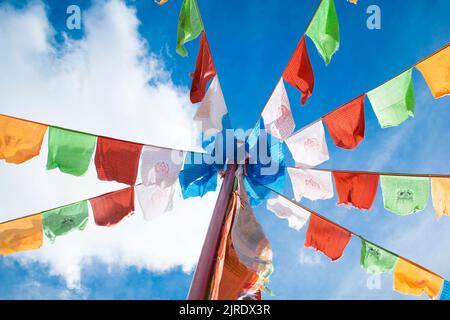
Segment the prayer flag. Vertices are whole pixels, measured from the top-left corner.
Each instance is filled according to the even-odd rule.
[[[168,0],[155,0],[156,3],[160,5],[162,5],[168,2]]]
[[[431,178],[431,185],[432,201],[435,211],[440,219],[443,215],[450,215],[450,178]]]
[[[183,0],[178,23],[178,29],[176,51],[180,56],[184,57],[188,55],[188,53],[184,45],[186,43],[197,38],[204,29],[203,24],[196,0]]]
[[[129,216],[133,214],[135,209],[134,198],[134,187],[130,187],[116,191],[108,193],[91,199],[89,199],[93,212],[95,223],[100,226],[111,226],[116,224],[122,220],[125,216]]]
[[[305,37],[302,37],[295,51],[282,75],[283,79],[288,83],[298,89],[301,93],[301,104],[305,104],[307,100],[312,94],[314,86],[314,75],[312,67],[306,46]]]
[[[43,242],[42,221],[42,217],[41,213],[36,215],[30,216],[7,222],[0,224],[0,254],[4,256],[16,252],[37,249],[41,247]]]
[[[337,14],[333,0],[322,0],[314,17],[306,32],[306,33],[314,43],[318,51],[327,65],[329,64],[333,55],[339,48],[340,41],[339,26]]]
[[[394,290],[401,293],[419,296],[424,293],[431,299],[435,299],[440,292],[444,281],[441,277],[407,261],[400,257],[399,257],[394,270]]]
[[[428,202],[429,196],[429,178],[415,177],[387,176],[381,176],[381,186],[384,204],[385,209],[396,214],[402,215],[406,215],[424,210]]]
[[[223,124],[224,117],[228,112],[223,95],[219,80],[217,74],[212,81],[210,86],[205,96],[201,102],[200,106],[195,115],[194,120],[201,121],[202,125],[202,132],[215,133],[221,132],[224,127]]]
[[[18,164],[22,163],[38,155],[39,154],[44,136],[48,126],[32,122],[21,120],[6,116],[0,115],[0,159],[4,159],[6,162]]]
[[[357,208],[369,210],[371,208],[376,196],[378,187],[379,177],[377,174],[356,173],[350,172],[333,172],[334,181],[339,199],[338,204],[351,205]]]
[[[413,85],[412,80],[412,68],[389,81],[377,88],[367,93],[369,99],[376,116],[382,128],[396,126],[404,122],[410,116],[414,115],[415,102]]]
[[[202,101],[205,95],[207,83],[216,76],[216,72],[214,64],[205,32],[202,32],[200,42],[200,47],[196,62],[195,71],[191,75],[192,77],[192,81],[190,93],[190,99],[192,103],[197,103]]]
[[[443,288],[440,296],[440,300],[450,300],[450,282],[449,282],[446,280],[444,280]]]
[[[298,167],[303,166],[309,167],[318,165],[328,160],[329,160],[329,155],[325,135],[325,133],[322,121],[318,121],[310,126],[295,133],[285,141]]]
[[[281,140],[284,140],[290,136],[295,129],[295,125],[291,110],[289,101],[282,77],[278,83],[269,100],[262,113],[265,127],[269,134]]]
[[[281,196],[277,195],[276,198],[268,199],[266,205],[267,209],[271,211],[278,217],[282,219],[288,219],[289,227],[298,231],[304,226],[310,216],[310,212],[298,206]]]
[[[290,178],[295,199],[298,203],[303,197],[313,200],[320,200],[329,199],[334,196],[333,187],[332,176],[331,172],[324,171],[303,169],[293,168],[288,168],[287,170]]]
[[[146,186],[158,186],[164,188],[170,187],[176,183],[183,164],[185,153],[181,151],[160,148],[149,146],[145,146],[142,151],[141,170],[142,183]]]
[[[336,146],[346,149],[354,149],[364,138],[365,128],[364,105],[365,94],[364,94],[323,117],[322,119],[326,126]]]
[[[130,185],[135,185],[136,180],[141,152],[143,145],[104,137],[98,137],[95,159],[95,163],[98,177],[100,180],[115,181]]]
[[[361,250],[360,263],[361,267],[366,269],[369,273],[378,274],[387,272],[391,272],[394,268],[397,258],[398,257],[385,250],[361,238]]]
[[[435,98],[439,98],[444,96],[450,94],[450,46],[446,46],[448,47],[439,52],[431,56],[425,60],[418,64],[416,66],[422,74],[426,81],[432,93]]]
[[[351,233],[339,226],[312,213],[310,219],[305,242],[305,247],[311,247],[322,252],[333,261],[339,259],[342,255],[347,245],[351,238]]]
[[[57,236],[61,236],[76,230],[84,230],[88,221],[88,201],[82,201],[77,203],[69,205],[59,208],[43,212],[42,214],[44,233],[51,241],[53,243]]]
[[[138,201],[142,210],[145,220],[149,221],[157,218],[167,212],[173,210],[173,199],[175,191],[175,185],[170,186],[165,188],[155,185],[146,186],[142,184],[143,185],[136,186],[136,190]]]
[[[47,170],[58,168],[62,172],[77,176],[81,176],[85,174],[89,167],[97,138],[96,136],[79,132],[53,127],[49,127],[48,147]]]

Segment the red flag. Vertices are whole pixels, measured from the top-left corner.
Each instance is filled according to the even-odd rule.
[[[192,80],[190,95],[190,99],[192,103],[197,103],[202,101],[206,93],[206,86],[209,81],[216,75],[216,71],[205,32],[203,31],[201,35],[199,52],[197,57],[195,71],[191,75],[193,79]]]
[[[311,95],[313,90],[314,84],[314,76],[313,71],[308,54],[306,46],[305,37],[302,37],[294,53],[284,71],[282,76],[284,80],[296,88],[301,91],[302,95],[301,100],[301,104],[305,104],[307,100]]]
[[[375,199],[377,192],[379,179],[379,175],[375,174],[356,173],[348,172],[333,172],[334,180],[339,199],[338,204],[350,204],[357,208],[364,209],[370,209]]]
[[[364,105],[365,93],[363,95],[351,101],[332,112],[326,115],[322,118],[336,146],[346,149],[354,149],[364,138],[365,128]]]
[[[134,143],[117,140],[103,137],[99,137],[97,143],[95,159],[95,163],[98,177],[100,180],[115,181],[131,185],[135,184],[137,175],[140,156],[143,145]]]
[[[89,200],[93,211],[95,223],[100,226],[111,226],[116,224],[121,221],[124,217],[134,213],[134,187],[131,187],[106,194]]]
[[[343,228],[328,221],[312,213],[310,219],[305,242],[305,247],[311,247],[322,252],[326,255],[333,261],[339,259],[342,255],[344,250],[351,238],[351,233]]]

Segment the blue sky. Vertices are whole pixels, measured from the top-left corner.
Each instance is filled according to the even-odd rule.
[[[300,106],[298,92],[287,86],[297,129],[311,122],[338,106],[370,90],[449,42],[450,26],[448,22],[449,2],[445,0],[377,1],[362,1],[356,6],[341,0],[335,0],[340,24],[341,41],[339,50],[326,67],[309,39],[307,44],[315,75],[314,93],[304,108]],[[222,89],[234,127],[247,129],[252,127],[303,33],[319,1],[277,0],[232,2],[198,0]],[[448,173],[450,156],[449,97],[434,100],[419,72],[414,70],[414,84],[416,95],[416,115],[398,127],[386,129],[380,128],[366,99],[366,138],[356,150],[348,151],[336,148],[327,135],[331,159],[320,167],[337,169],[431,173]],[[51,271],[44,259],[25,263],[12,257],[0,258],[0,298],[183,299],[187,294],[192,273],[178,266],[156,270],[139,266],[117,266],[93,259],[81,272],[82,291],[68,288],[63,278]],[[392,292],[392,275],[381,275],[381,289],[371,291],[366,287],[367,275],[359,266],[359,240],[354,238],[339,261],[332,263],[325,257],[303,248],[305,229],[298,232],[288,228],[286,221],[280,220],[260,206],[255,211],[273,247],[275,271],[272,276],[270,287],[275,295],[263,297],[269,299],[391,299],[413,298]],[[444,217],[438,222],[430,203],[425,211],[406,217],[396,216],[384,210],[380,191],[370,213],[336,206],[336,198],[320,202],[303,201],[303,204],[375,242],[425,266],[450,279],[450,256],[446,249],[450,243],[450,221]],[[139,35],[147,41],[149,51],[157,56],[176,88],[188,88],[190,84],[188,73],[193,70],[199,41],[188,44],[189,57],[183,59],[174,53],[180,0],[171,0],[161,8],[151,1],[126,1],[127,6],[136,9]],[[92,3],[102,6],[100,1],[45,1],[45,11],[55,31],[53,40],[56,47],[64,42],[63,32],[70,38],[82,40],[86,32],[66,30],[65,11],[69,4],[79,4],[83,12],[90,10]],[[377,4],[381,9],[381,30],[369,30],[366,26],[368,4]],[[6,112],[31,117],[39,112],[12,106]],[[23,205],[16,205],[10,200],[0,211],[12,210],[18,213]],[[28,192],[15,196],[15,202],[27,202]],[[5,1],[24,11],[23,1]],[[99,34],[114,41],[114,30]],[[63,123],[65,115],[52,113],[45,118],[57,117]],[[0,174],[12,171],[11,166],[2,165]],[[108,132],[108,119],[105,115],[101,127]],[[142,245],[151,246],[165,246],[160,242]],[[43,202],[36,200],[40,208],[46,208]],[[72,188],[80,188],[82,184],[77,182]],[[99,193],[93,186],[89,191]],[[64,183],[73,183],[69,177]],[[290,195],[288,185],[285,194]]]

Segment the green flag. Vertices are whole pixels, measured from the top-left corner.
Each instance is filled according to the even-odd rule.
[[[408,117],[414,115],[414,106],[415,102],[413,85],[412,80],[412,68],[377,88],[367,93],[373,109],[382,128],[384,128],[398,125],[405,121]]]
[[[385,209],[394,213],[401,215],[407,215],[425,209],[429,198],[429,178],[415,177],[387,176],[381,176],[381,186],[384,205]]]
[[[361,238],[361,250],[360,263],[361,267],[367,269],[367,271],[371,273],[376,274],[387,272],[391,272],[393,269],[397,260],[397,256],[396,256],[377,246],[368,242]]]
[[[86,226],[88,219],[88,205],[87,201],[82,201],[77,203],[52,210],[47,211],[42,213],[43,221],[43,227],[45,235],[53,242],[57,236],[65,235],[66,234],[77,229],[82,231]]]
[[[97,137],[92,135],[77,132],[53,127],[49,127],[48,147],[47,170],[58,168],[63,172],[77,176],[83,175],[87,171],[94,150]]]
[[[306,32],[309,37],[314,43],[316,47],[326,64],[328,65],[334,53],[339,49],[340,39],[338,18],[333,0],[322,0],[316,13],[311,23]]]
[[[184,57],[189,54],[184,46],[185,43],[194,39],[198,37],[204,29],[203,24],[198,7],[196,0],[183,0],[182,6],[179,17],[178,29],[176,51],[180,56]]]

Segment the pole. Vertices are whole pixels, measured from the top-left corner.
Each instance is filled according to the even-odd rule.
[[[203,300],[207,299],[211,276],[216,258],[217,249],[219,244],[223,226],[225,219],[227,206],[232,192],[236,168],[236,164],[229,164],[221,187],[206,236],[193,278],[187,299],[190,300]]]

